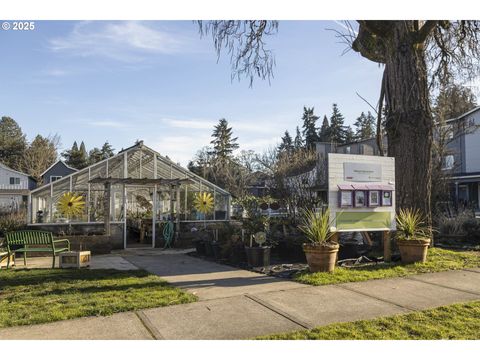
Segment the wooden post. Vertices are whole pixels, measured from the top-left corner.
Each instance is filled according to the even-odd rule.
[[[106,237],[111,235],[110,217],[111,193],[111,184],[110,182],[106,182],[104,186],[105,186],[105,190],[104,209],[104,227]]]
[[[391,260],[391,246],[390,231],[383,231],[382,236],[383,243],[384,257],[384,261],[386,262],[390,262]]]
[[[177,185],[176,190],[176,198],[177,214],[175,230],[175,240],[178,240],[180,228],[180,185]]]

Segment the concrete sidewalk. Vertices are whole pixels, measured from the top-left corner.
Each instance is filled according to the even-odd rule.
[[[158,256],[133,254],[124,256],[137,267],[143,268],[161,276],[173,284],[198,295],[199,302],[118,314],[112,316],[76,319],[48,324],[0,329],[0,339],[241,339],[281,332],[306,329],[331,323],[351,321],[405,313],[455,303],[480,299],[480,269],[463,270],[413,276],[409,277],[314,287],[278,279],[201,260],[181,254],[173,253]]]

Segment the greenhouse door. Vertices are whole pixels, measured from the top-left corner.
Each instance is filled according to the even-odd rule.
[[[126,186],[126,248],[148,247],[152,247],[153,211],[153,187],[137,186]]]

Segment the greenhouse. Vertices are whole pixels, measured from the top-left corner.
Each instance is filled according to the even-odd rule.
[[[60,179],[40,187],[31,192],[29,218],[31,225],[74,225],[115,224],[122,227],[125,246],[134,238],[136,242],[144,242],[146,237],[150,237],[150,244],[155,245],[155,231],[161,231],[158,225],[168,221],[178,224],[188,222],[197,222],[228,221],[230,216],[230,194],[226,191],[178,165],[140,142],[108,159],[99,162]],[[66,215],[61,206],[64,194],[80,197],[81,205],[74,215]],[[201,212],[196,201],[200,195],[208,197],[211,203],[209,210]]]

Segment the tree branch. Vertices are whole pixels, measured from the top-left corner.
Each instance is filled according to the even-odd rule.
[[[427,20],[424,24],[419,30],[415,32],[414,37],[414,43],[419,44],[421,44],[425,42],[427,38],[433,31],[437,25],[438,24],[438,20]]]
[[[352,49],[357,52],[358,52],[364,57],[372,61],[379,63],[385,63],[385,56],[386,52],[384,43],[382,38],[376,35],[369,30],[370,29],[363,24],[367,23],[364,21],[360,21],[359,31],[357,36],[352,45]]]

